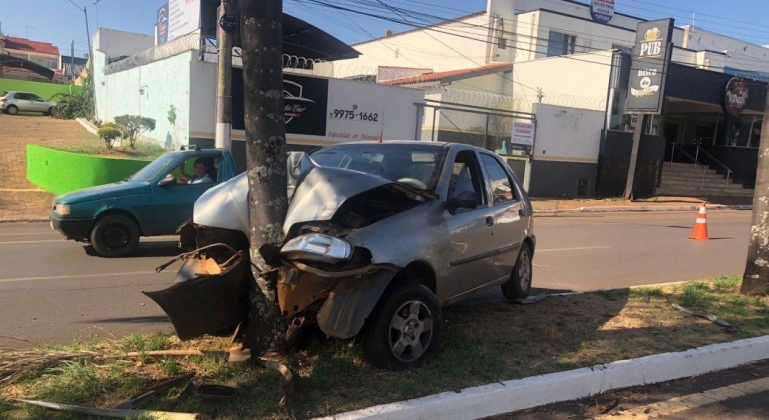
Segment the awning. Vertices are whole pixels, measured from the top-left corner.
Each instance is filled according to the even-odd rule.
[[[10,55],[0,54],[0,65],[13,68],[25,69],[38,74],[46,78],[51,79],[54,77],[55,71],[46,67],[22,58],[16,57]]]

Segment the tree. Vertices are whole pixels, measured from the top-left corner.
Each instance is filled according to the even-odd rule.
[[[284,236],[282,225],[288,208],[285,128],[282,65],[282,0],[240,0],[240,21],[245,99],[245,122],[247,162],[249,182],[250,254],[255,282],[250,298],[250,312],[246,331],[245,346],[256,356],[271,348],[281,349],[285,343],[286,322],[278,307],[275,280],[260,276],[271,269],[258,252],[263,245],[280,243]]]
[[[131,149],[135,149],[135,143],[140,133],[154,130],[156,125],[156,119],[132,115],[123,115],[121,116],[115,117],[115,123],[123,127],[126,136],[129,140]]]
[[[765,123],[762,127],[758,155],[758,162],[752,218],[750,241],[746,266],[740,293],[747,295],[754,295],[769,294],[769,123]],[[769,91],[768,89],[764,114],[764,122],[769,121]]]
[[[120,129],[111,124],[106,124],[99,128],[97,132],[99,136],[105,143],[107,149],[112,149],[114,140],[122,136],[122,133]]]

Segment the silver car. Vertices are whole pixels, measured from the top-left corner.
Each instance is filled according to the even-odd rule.
[[[273,248],[260,250],[264,259],[277,269],[272,280],[277,282],[277,300],[282,313],[298,325],[314,320],[327,336],[345,339],[360,335],[364,355],[374,365],[390,369],[403,369],[420,365],[435,355],[440,347],[443,316],[441,308],[493,287],[499,287],[509,300],[527,298],[532,285],[532,260],[536,246],[530,200],[510,169],[500,157],[486,150],[462,144],[410,141],[388,141],[381,143],[346,143],[323,148],[309,155],[289,157],[289,207],[284,224],[285,240]],[[242,301],[247,285],[231,285],[221,276],[238,271],[231,251],[207,254],[223,267],[207,271],[204,258],[185,261],[173,288],[147,294],[165,310],[182,340],[219,330],[247,316]],[[247,202],[248,178],[245,173],[207,192],[194,204],[194,234],[182,235],[182,243],[192,241],[190,249],[223,242],[236,251],[248,248],[249,219]],[[205,283],[205,272],[211,273],[211,284]]]
[[[19,112],[41,112],[45,115],[51,115],[56,104],[55,102],[48,101],[33,93],[28,92],[10,91],[5,91],[0,98],[0,111],[11,115],[15,115]]]

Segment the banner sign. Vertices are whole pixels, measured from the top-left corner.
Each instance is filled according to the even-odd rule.
[[[168,40],[168,26],[169,18],[168,20],[169,5],[170,4],[166,3],[157,10],[156,18],[155,33],[155,45],[160,45],[166,43]]]
[[[749,89],[746,83],[740,77],[732,77],[727,84],[724,97],[724,109],[729,115],[736,116],[742,112],[747,102],[749,93]]]
[[[590,10],[592,18],[596,22],[605,24],[609,22],[612,18],[614,14],[615,7],[614,0],[592,0]]]
[[[200,0],[169,0],[168,5],[168,39],[169,41],[197,30],[200,26],[200,19],[201,5]]]
[[[725,66],[723,73],[750,79],[762,82],[769,83],[769,72],[764,72],[745,70],[727,66]]]
[[[514,121],[513,126],[511,143],[515,145],[529,146],[533,146],[534,139],[535,133],[535,124],[528,122]]]
[[[660,113],[664,96],[664,88],[672,47],[671,42],[674,22],[673,18],[654,21],[639,22],[637,26],[635,47],[634,47],[628,85],[628,95],[626,105],[626,112],[635,112],[656,114]]]

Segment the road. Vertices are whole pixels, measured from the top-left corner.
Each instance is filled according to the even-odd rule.
[[[112,335],[121,336],[141,331],[170,330],[170,325],[161,310],[140,292],[165,288],[173,281],[176,265],[157,275],[153,269],[176,255],[175,237],[157,238],[143,242],[136,256],[122,259],[106,259],[88,255],[89,247],[66,240],[44,223],[32,224],[0,224],[0,337],[0,346],[29,346],[18,337],[36,344],[66,342],[93,334],[102,337]],[[595,289],[709,278],[742,274],[747,252],[750,212],[720,211],[708,214],[711,241],[703,242],[688,239],[696,214],[680,213],[598,214],[536,218],[535,227],[538,242],[534,260],[534,293],[545,291],[582,291]],[[495,289],[477,297],[476,301],[500,299],[502,294]]]

